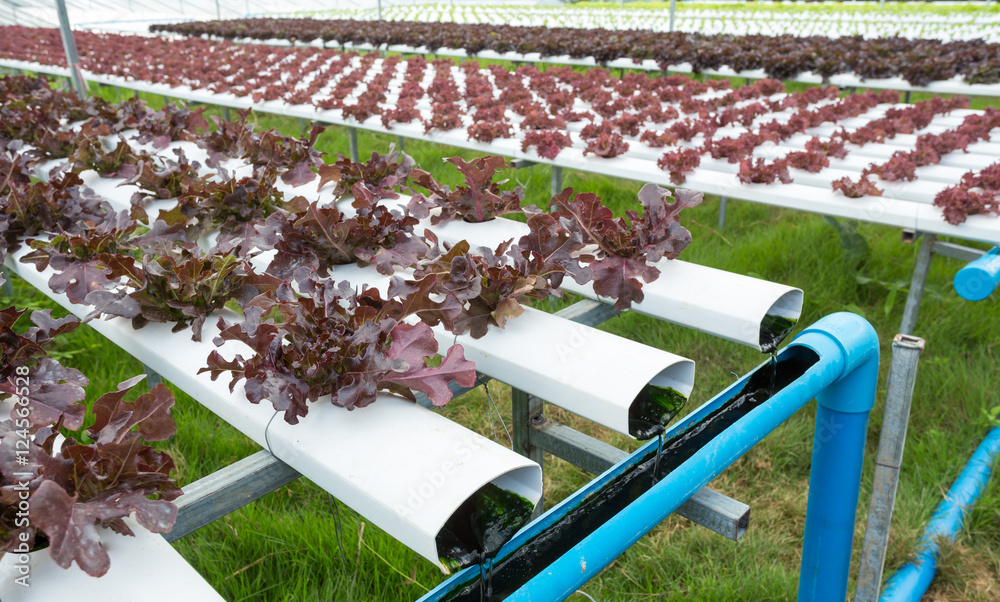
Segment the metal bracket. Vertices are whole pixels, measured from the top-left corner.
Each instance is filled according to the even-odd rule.
[[[350,155],[351,160],[356,163],[360,161],[359,157],[359,153],[357,133],[357,129],[354,127],[347,127],[348,131]]]
[[[300,473],[275,457],[268,450],[262,450],[184,487],[184,494],[175,501],[179,509],[177,520],[171,532],[164,534],[164,538],[172,542],[222,517],[299,478]]]

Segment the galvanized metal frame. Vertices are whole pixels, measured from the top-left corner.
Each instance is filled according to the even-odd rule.
[[[893,355],[888,379],[885,405],[872,489],[854,600],[858,602],[876,602],[879,598],[885,559],[901,465],[919,357],[924,349],[925,341],[917,337],[901,334],[895,337],[892,346]]]
[[[912,335],[916,326],[917,317],[934,253],[967,262],[975,260],[982,256],[986,252],[953,243],[939,241],[936,234],[903,231],[903,239],[911,241],[922,238],[907,297],[899,330],[899,334]]]

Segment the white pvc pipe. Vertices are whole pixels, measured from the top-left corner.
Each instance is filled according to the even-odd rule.
[[[629,412],[639,393],[647,384],[673,389],[686,398],[690,395],[694,384],[694,362],[686,358],[538,311],[527,308],[525,313],[507,322],[503,330],[492,326],[485,337],[478,340],[466,335],[457,337],[440,326],[433,329],[443,351],[458,341],[480,372],[544,399],[623,434],[635,435],[629,427]],[[369,267],[361,268],[356,265],[336,266],[332,274],[334,281],[348,280],[356,286],[369,285],[386,294],[390,278]],[[98,178],[96,173],[86,171],[83,180],[111,201],[117,209],[127,207],[130,190],[116,185],[117,179]],[[273,251],[260,254],[252,259],[255,268],[262,273],[275,255]],[[150,215],[155,216],[158,209],[168,209],[176,201],[166,200],[147,205]],[[302,193],[313,201],[321,196],[307,185]],[[199,158],[200,149],[185,149],[191,159]],[[353,209],[346,200],[341,210],[353,215]],[[205,244],[212,245],[216,237],[214,233],[206,237]],[[409,276],[411,272],[399,270],[398,275]],[[288,187],[280,182],[276,185],[281,189]],[[508,220],[503,223],[517,224]]]
[[[944,221],[939,210],[925,203],[893,198],[895,187],[888,187],[887,196],[849,199],[825,186],[806,185],[795,182],[787,185],[741,184],[735,174],[714,172],[699,167],[687,175],[685,187],[725,197],[834,216],[995,244],[1000,244],[1000,221],[986,215],[972,216],[964,223],[956,227]],[[393,124],[392,129],[385,129],[374,115],[362,125],[365,129],[424,140],[576,170],[645,182],[652,181],[669,187],[669,174],[655,167],[654,162],[624,155],[610,159],[594,159],[583,156],[580,148],[565,148],[555,160],[543,159],[533,150],[521,151],[519,140],[499,139],[489,143],[470,141],[464,129],[425,134],[420,124]],[[175,87],[133,81],[114,76],[90,76],[92,81],[158,94],[167,94],[187,100],[237,108],[251,107],[266,112],[336,124],[357,126],[356,121],[343,119],[339,111],[317,111],[311,105],[288,106],[279,101],[258,103],[226,93],[214,94],[203,91],[193,91],[187,86]],[[0,60],[0,66],[61,75],[69,73],[65,69],[27,62]],[[905,135],[899,135],[885,147],[895,147],[913,142]],[[887,83],[868,81],[869,85],[879,88],[893,88]],[[976,143],[969,150],[989,150],[983,143]],[[934,87],[938,82],[930,85],[936,92],[943,93],[948,91]],[[960,93],[969,94],[978,84]],[[843,81],[841,85],[857,85]]]
[[[766,316],[774,315],[797,320],[801,314],[803,295],[801,289],[677,260],[664,259],[654,265],[662,272],[655,282],[643,284],[644,301],[632,305],[634,311],[760,349],[763,334],[762,325]],[[444,242],[454,243],[467,238],[475,249],[479,245],[494,248],[503,241],[511,239],[517,240],[529,232],[526,224],[502,218],[487,222],[472,224],[458,220],[431,226],[425,221],[423,226],[432,231]],[[592,283],[580,285],[567,276],[563,279],[562,288],[567,291],[607,302],[614,302],[596,294]]]
[[[623,434],[634,436],[629,427],[629,413],[639,393],[647,384],[673,389],[686,398],[693,390],[695,365],[692,360],[531,308],[526,308],[523,314],[507,321],[504,328],[491,327],[485,336],[475,340],[469,334],[456,336],[439,325],[433,329],[442,351],[455,343],[463,345],[466,358],[475,362],[477,371],[541,398]],[[330,275],[335,281],[347,280],[356,286],[365,285],[378,289],[384,294],[388,287],[390,277],[382,275],[372,268],[345,265],[336,267]]]
[[[629,427],[629,412],[641,390],[648,384],[672,389],[687,398],[693,390],[695,363],[691,360],[537,310],[526,308],[523,314],[507,322],[504,329],[492,328],[483,338],[476,340],[465,334],[456,338],[466,351],[466,357],[476,363],[477,370],[621,433],[636,436]],[[455,336],[437,329],[438,341],[444,342]]]
[[[89,576],[76,565],[64,570],[52,560],[48,548],[24,556],[14,553],[6,553],[0,560],[0,598],[7,600],[143,600],[155,598],[150,592],[151,584],[169,582],[170,599],[209,602],[224,600],[201,576],[161,535],[150,532],[131,518],[125,518],[126,522],[136,535],[132,537],[117,534],[108,528],[100,530],[101,544],[110,558],[110,567],[107,573],[99,578]],[[27,587],[15,582],[27,570]]]
[[[310,405],[309,414],[296,426],[287,425],[267,402],[255,405],[247,401],[242,380],[230,393],[227,375],[213,382],[207,373],[197,374],[214,348],[228,359],[239,353],[247,357],[254,352],[239,341],[228,341],[218,349],[211,342],[218,334],[216,317],[223,316],[231,323],[241,318],[233,312],[221,311],[205,323],[202,342],[192,342],[189,329],[171,333],[172,324],[150,323],[137,332],[126,319],[94,320],[89,324],[128,353],[157,372],[239,430],[394,537],[445,571],[437,553],[436,536],[450,516],[481,487],[491,482],[538,503],[542,493],[541,468],[532,461],[477,434],[431,410],[393,396],[380,395],[377,403],[351,412],[322,400]],[[48,286],[51,268],[41,271],[18,262],[30,249],[24,246],[8,256],[6,265],[33,286],[75,314],[86,315],[92,308],[70,303],[64,294],[53,293]]]

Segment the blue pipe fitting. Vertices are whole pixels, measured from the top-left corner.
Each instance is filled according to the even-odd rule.
[[[979,258],[971,262],[957,272],[953,282],[955,290],[962,298],[972,301],[980,301],[990,296],[1000,283],[1000,248],[995,247]]]
[[[914,560],[906,564],[889,579],[882,591],[879,602],[918,602],[926,592],[937,570],[939,544],[942,539],[951,540],[961,531],[966,513],[978,500],[985,489],[990,477],[993,464],[1000,455],[1000,427],[994,427],[980,444],[931,518],[918,545],[918,552]]]
[[[780,361],[811,350],[818,358],[803,374],[727,427],[613,517],[537,573],[510,596],[508,600],[562,600],[569,597],[694,494],[815,397],[824,399],[818,411],[798,600],[845,600],[869,409],[873,406],[878,367],[878,344],[876,332],[865,320],[853,314],[839,313],[825,317],[807,329],[777,355]],[[529,524],[497,552],[497,563],[570,513],[591,495],[644,459],[659,443],[654,439]],[[733,399],[757,371],[768,368],[765,362],[668,429],[664,436],[668,438],[695,425]],[[467,567],[420,599],[425,602],[441,600],[474,578],[480,568]]]
[[[861,317],[851,313],[839,312],[825,317],[801,332],[791,344],[810,347],[822,357],[842,356],[843,360],[841,376],[829,387],[817,395],[819,405],[841,412],[868,412],[873,408],[879,363],[879,346],[877,334],[872,326]],[[833,345],[840,353],[833,352]]]

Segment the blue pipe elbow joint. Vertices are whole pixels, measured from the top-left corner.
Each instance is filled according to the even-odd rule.
[[[957,272],[953,282],[955,290],[962,298],[972,301],[980,301],[990,296],[1000,283],[1000,248],[995,247],[978,259],[971,262]]]

